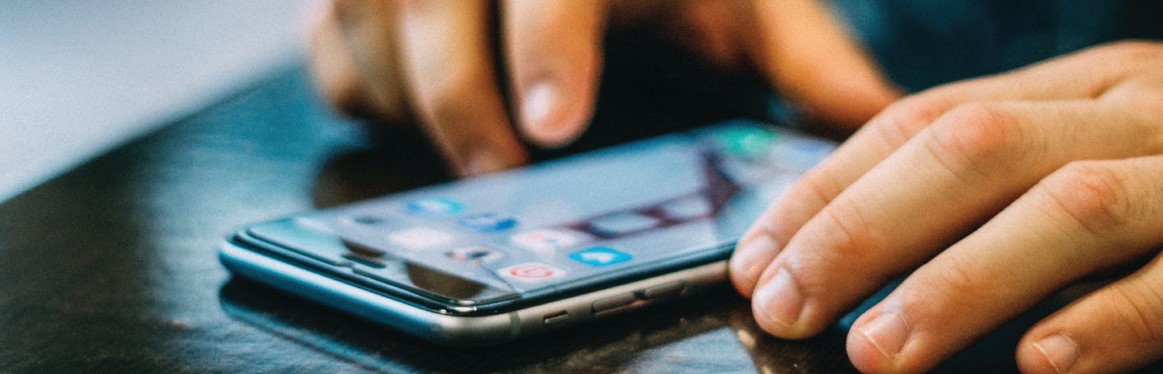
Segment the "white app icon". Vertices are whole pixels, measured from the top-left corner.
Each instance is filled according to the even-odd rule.
[[[589,235],[576,231],[564,229],[539,229],[520,233],[513,235],[510,240],[514,245],[545,255],[551,255],[557,250],[577,245],[585,240],[589,239]]]
[[[394,232],[388,235],[388,239],[393,243],[411,249],[423,249],[446,246],[454,241],[455,237],[451,234],[447,232],[431,228],[423,227],[414,227]]]

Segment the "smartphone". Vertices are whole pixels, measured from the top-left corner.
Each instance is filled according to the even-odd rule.
[[[739,236],[785,188],[835,149],[836,143],[752,120],[735,120],[689,131],[660,136],[495,174],[432,186],[330,209],[308,212],[248,226],[232,234],[220,247],[219,259],[233,274],[318,302],[439,344],[458,346],[492,345],[581,324],[645,306],[669,302],[723,285],[727,278],[726,262]]]

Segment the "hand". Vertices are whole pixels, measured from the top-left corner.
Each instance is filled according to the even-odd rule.
[[[1163,120],[1163,43],[1127,42],[1092,49],[1002,75],[942,86],[904,99],[886,109],[781,197],[743,237],[729,266],[736,289],[751,298],[756,321],[767,332],[783,338],[802,338],[818,333],[894,277],[912,271],[897,289],[860,317],[849,332],[846,349],[858,369],[871,372],[924,372],[1052,293],[1088,275],[1150,260],[1133,273],[1086,295],[1035,325],[1023,337],[1016,352],[1019,368],[1027,372],[1085,372],[1129,370],[1163,357]]]
[[[510,123],[516,122],[523,137],[540,146],[553,147],[566,144],[583,132],[592,114],[602,62],[602,37],[607,29],[632,24],[656,25],[667,35],[713,65],[728,69],[753,68],[821,119],[855,128],[894,100],[897,94],[857,45],[851,41],[825,7],[814,0],[765,0],[724,2],[712,0],[663,1],[585,0],[536,1],[432,0],[334,0],[319,16],[312,36],[311,61],[318,83],[328,100],[345,112],[395,123],[418,123],[462,174],[475,174],[499,170],[526,162],[527,155]],[[499,82],[506,79],[514,100],[514,118],[508,117]],[[497,52],[503,50],[508,76],[496,77]]]

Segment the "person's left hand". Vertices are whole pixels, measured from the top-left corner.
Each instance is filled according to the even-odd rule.
[[[900,96],[897,88],[887,81],[875,63],[850,36],[823,0],[682,1],[602,0],[541,1],[517,0],[331,0],[319,12],[312,34],[309,62],[322,95],[339,110],[380,124],[423,131],[462,177],[507,169],[530,161],[524,141],[547,149],[563,146],[581,136],[591,122],[606,57],[605,40],[642,33],[654,34],[651,39],[689,53],[690,57],[725,75],[755,74],[813,118],[836,126],[829,129],[850,132]],[[660,61],[660,71],[683,61]],[[618,106],[634,107],[640,104],[626,101]]]
[[[924,372],[1056,291],[1086,276],[1149,259],[1135,272],[1086,295],[1029,329],[1016,351],[1019,368],[1027,372],[1085,372],[1129,370],[1163,357],[1163,112],[1163,43],[1127,42],[1092,49],[1007,74],[944,86],[910,97],[890,106],[784,194],[742,238],[730,265],[732,280],[743,295],[752,297],[755,319],[765,331],[783,338],[802,338],[817,334],[897,275],[913,271],[896,290],[856,320],[848,336],[847,351],[858,370],[876,372]]]

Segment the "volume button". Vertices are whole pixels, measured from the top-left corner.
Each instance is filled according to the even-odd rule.
[[[564,310],[560,311],[543,315],[543,324],[547,326],[563,322],[569,319],[569,315],[567,311]]]
[[[632,304],[636,301],[636,297],[632,294],[625,294],[617,296],[601,299],[592,303],[593,312],[597,314],[626,306]]]
[[[663,299],[677,296],[682,292],[685,287],[685,282],[681,281],[675,281],[644,289],[641,293],[644,299],[651,300]]]

